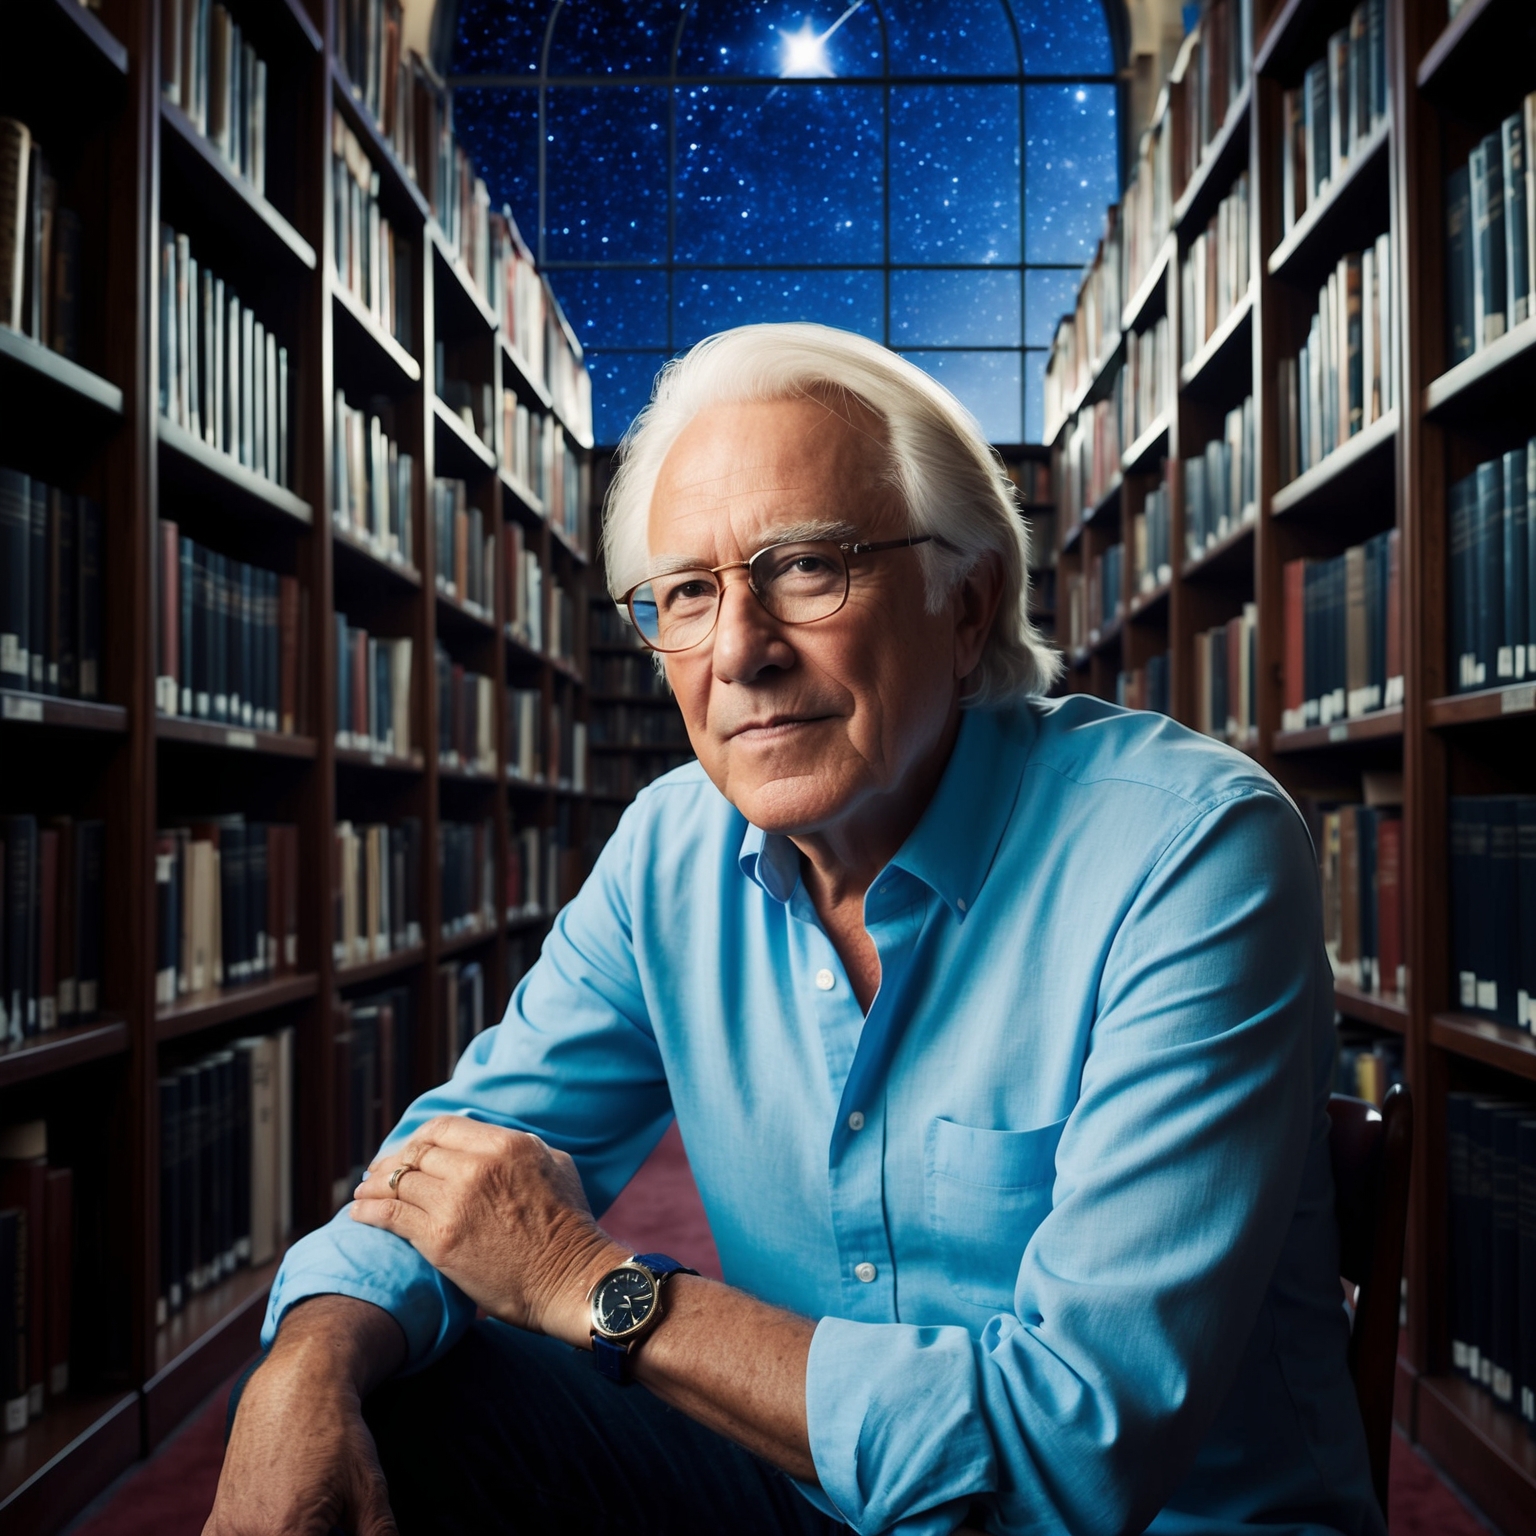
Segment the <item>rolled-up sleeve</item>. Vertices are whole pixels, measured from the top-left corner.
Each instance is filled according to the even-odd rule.
[[[457,1113],[536,1134],[575,1160],[588,1200],[601,1216],[664,1132],[672,1109],[633,954],[630,917],[634,841],[645,808],[638,803],[627,812],[578,895],[557,917],[537,963],[518,984],[501,1023],[475,1037],[449,1081],[416,1099],[383,1146],[397,1145],[434,1115]],[[420,1369],[450,1346],[474,1318],[473,1304],[400,1237],[352,1221],[347,1205],[323,1227],[296,1242],[285,1256],[271,1292],[261,1338],[269,1346],[287,1309],[312,1295],[343,1294],[373,1303],[395,1317],[408,1339],[408,1370]]]
[[[1327,977],[1312,847],[1295,809],[1278,793],[1248,788],[1189,814],[1134,883],[1104,959],[1080,1096],[1060,1137],[1051,1207],[1023,1250],[1011,1313],[995,1315],[976,1338],[964,1328],[822,1320],[811,1344],[806,1396],[812,1451],[823,1491],[855,1530],[947,1531],[964,1518],[970,1499],[986,1499],[1004,1531],[1110,1532],[1143,1527],[1185,1475],[1235,1378],[1285,1241],[1321,1116],[1316,1019]]]

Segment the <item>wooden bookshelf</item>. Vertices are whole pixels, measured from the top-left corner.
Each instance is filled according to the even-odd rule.
[[[100,698],[89,702],[0,689],[0,754],[26,771],[0,774],[0,811],[101,817],[106,826],[103,1003],[96,1018],[0,1049],[0,1124],[46,1115],[60,1163],[72,1167],[82,1228],[104,1233],[89,1279],[77,1281],[73,1389],[21,1435],[0,1440],[0,1527],[19,1536],[59,1529],[251,1354],[277,1264],[235,1270],[159,1327],[159,1076],[245,1035],[294,1028],[294,1236],[331,1215],[336,1005],[399,984],[412,998],[416,1056],[410,1067],[413,1093],[439,1080],[451,1030],[436,981],[440,963],[475,960],[484,967],[487,1022],[494,1022],[553,915],[546,900],[505,917],[511,838],[525,826],[558,834],[556,902],[569,900],[587,865],[591,797],[569,779],[522,781],[506,762],[508,686],[538,689],[542,738],[550,742],[557,707],[585,722],[589,550],[551,523],[534,492],[501,471],[504,396],[554,415],[549,389],[511,345],[491,294],[481,292],[437,220],[428,197],[364,107],[336,56],[337,0],[234,0],[234,16],[271,69],[265,193],[237,174],[159,85],[163,0],[105,0],[95,12],[71,0],[16,0],[0,65],[0,112],[28,123],[46,149],[63,144],[61,183],[81,213],[87,253],[78,361],[0,327],[0,462],[98,499],[106,538]],[[297,578],[305,609],[298,660],[301,717],[293,734],[157,712],[160,518],[213,551]],[[262,979],[156,1005],[155,831],[190,817],[235,813],[298,826],[300,903],[297,966]],[[160,413],[160,226],[188,235],[201,262],[248,302],[289,353],[288,477],[278,485]],[[336,822],[391,822],[419,820],[421,942],[360,963],[337,964],[330,862]],[[332,112],[354,131],[378,173],[380,205],[409,250],[409,345],[387,330],[334,271]],[[414,458],[410,558],[392,558],[333,514],[337,391],[353,406],[388,412],[390,436]],[[409,752],[337,745],[336,613],[376,634],[413,640]],[[461,477],[493,543],[494,601],[480,614],[438,592],[432,517],[434,480]],[[493,682],[495,767],[474,773],[439,766],[434,645]],[[573,655],[555,658],[510,636],[502,560],[508,521],[574,604]],[[445,932],[438,848],[444,822],[491,822],[496,915],[478,932]],[[438,356],[448,377],[489,391],[490,444],[443,402]],[[418,74],[419,105],[439,87]]]
[[[1536,86],[1536,10],[1518,0],[1467,0],[1449,24],[1444,0],[1386,0],[1388,115],[1287,233],[1283,228],[1280,185],[1283,90],[1296,87],[1352,11],[1351,0],[1256,0],[1254,70],[1182,191],[1174,174],[1172,225],[1152,238],[1153,260],[1121,309],[1121,326],[1142,328],[1166,312],[1179,339],[1179,261],[1243,169],[1249,174],[1249,289],[1192,358],[1179,357],[1175,406],[1121,456],[1120,513],[1097,531],[1092,515],[1059,532],[1058,560],[1075,573],[1124,536],[1165,453],[1172,509],[1173,581],[1142,595],[1127,545],[1122,596],[1126,618],[1068,657],[1064,688],[1114,697],[1117,677],[1167,647],[1172,715],[1195,720],[1194,635],[1256,604],[1256,735],[1237,743],[1302,802],[1360,801],[1365,770],[1402,771],[1404,799],[1402,887],[1409,994],[1384,996],[1337,981],[1333,1003],[1342,1022],[1400,1040],[1418,1114],[1407,1261],[1408,1320],[1400,1348],[1397,1419],[1502,1529],[1530,1531],[1536,1503],[1536,1446],[1516,1417],[1450,1371],[1448,1314],[1445,1094],[1462,1086],[1536,1100],[1536,1036],[1457,1009],[1450,982],[1448,806],[1452,794],[1536,792],[1530,753],[1536,680],[1454,694],[1449,658],[1447,486],[1478,460],[1536,434],[1536,320],[1449,368],[1444,337],[1444,174]],[[1282,566],[1296,556],[1329,557],[1393,527],[1400,533],[1404,698],[1402,704],[1303,730],[1283,730]],[[1395,399],[1381,416],[1288,484],[1279,482],[1279,361],[1294,357],[1329,271],[1384,232],[1391,232],[1397,283]],[[1184,547],[1185,456],[1199,452],[1246,393],[1256,402],[1258,517],[1190,560]],[[1101,369],[1088,390],[1069,394],[1052,446],[1059,459],[1088,397],[1106,398],[1116,385]],[[1160,110],[1175,111],[1181,85],[1177,70]]]

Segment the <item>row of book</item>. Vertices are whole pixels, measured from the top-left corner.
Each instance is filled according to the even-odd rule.
[[[376,993],[335,1002],[333,1013],[333,1098],[332,1205],[338,1208],[347,1203],[385,1138],[402,1117],[411,1100],[415,1043],[414,1012],[410,988],[397,986]]]
[[[1040,504],[1051,503],[1053,494],[1049,463],[1036,459],[1005,461],[1004,468],[1024,507],[1037,515]]]
[[[435,647],[438,718],[437,744],[439,765],[445,768],[491,774],[497,772],[493,679],[454,662],[440,641]]]
[[[471,1041],[486,1028],[488,1016],[486,1005],[484,968],[480,962],[451,960],[437,966],[436,982],[439,1016],[445,1021],[444,1038],[444,1053],[441,1076],[445,1080],[451,1075]]]
[[[0,1015],[0,1043],[17,1044],[25,1038],[94,1018],[102,1004],[104,823],[63,817],[40,821],[30,813],[0,817]]]
[[[1192,241],[1180,262],[1180,286],[1181,356],[1186,363],[1190,362],[1249,291],[1251,275],[1249,243],[1249,176],[1245,169],[1238,176],[1231,191],[1223,198],[1205,230]]]
[[[59,202],[59,188],[46,155],[26,124],[15,118],[0,117],[0,323],[73,360],[78,360],[82,232],[79,215]]]
[[[545,625],[544,621],[545,601],[543,569],[537,552],[528,547],[523,525],[510,520],[505,526],[506,626],[512,637],[535,651],[544,650]]]
[[[70,1382],[74,1224],[73,1171],[49,1163],[46,1122],[41,1119],[0,1127],[0,1406],[6,1435],[24,1432],[29,1421],[41,1418],[49,1401],[68,1393]]]
[[[305,718],[302,692],[305,669],[300,663],[305,625],[305,596],[296,577],[282,575],[210,550],[180,532],[176,522],[159,521],[157,709],[163,714],[208,720],[227,726],[294,734]]]
[[[1520,1416],[1529,1434],[1536,1438],[1536,1104],[1467,1091],[1447,1094],[1447,1188],[1450,1298],[1449,1313],[1453,1368],[1489,1393],[1499,1406]]]
[[[156,833],[155,868],[157,909],[156,1002],[160,1005],[296,971],[298,958],[299,833],[293,824],[250,822],[237,813],[161,829]]]
[[[494,530],[483,510],[468,503],[467,489],[463,480],[438,478],[434,483],[433,512],[437,590],[469,611],[489,620],[494,612],[493,580],[495,568]]]
[[[1451,632],[1454,692],[1503,685],[1536,675],[1536,437],[1526,445],[1484,462],[1451,486],[1449,497]]]
[[[392,414],[388,400],[374,400],[367,409],[352,407],[338,388],[334,402],[332,485],[334,520],[338,526],[382,560],[407,567],[413,564],[412,515],[414,480],[414,457],[399,445],[389,427]]]
[[[1402,1042],[1398,1039],[1373,1037],[1358,1029],[1341,1030],[1334,1075],[1333,1092],[1365,1100],[1380,1107],[1390,1088],[1404,1081]]]
[[[363,964],[412,949],[424,941],[420,903],[422,825],[417,817],[404,817],[397,824],[337,822],[333,834],[332,887],[334,910],[333,959],[338,968]]]
[[[441,910],[441,937],[448,940],[467,933],[493,932],[496,920],[494,865],[494,823],[489,817],[475,822],[439,822],[439,871]]]
[[[189,238],[162,224],[160,253],[159,396],[161,415],[268,481],[286,488],[291,486],[289,351],[226,283],[193,255]]]
[[[1450,172],[1446,184],[1448,362],[1454,364],[1491,344],[1530,316],[1536,287],[1536,106],[1535,90],[1524,98],[1521,111],[1504,119],[1499,130],[1484,137],[1470,155],[1467,164]]]
[[[13,469],[0,467],[0,687],[92,701],[101,697],[101,661],[103,524],[100,505],[88,496],[65,491]]]
[[[1296,558],[1283,566],[1283,681],[1282,730],[1297,730],[1362,716],[1377,710],[1401,706],[1404,697],[1401,602],[1400,536],[1394,528],[1329,559]]]
[[[461,424],[469,436],[477,440],[488,450],[495,450],[494,385],[488,381],[476,383],[448,374],[446,342],[439,340],[436,344],[435,388],[439,398]]]
[[[630,696],[669,697],[670,690],[663,673],[658,670],[650,653],[631,655],[593,655],[589,665],[589,684],[595,694],[622,694]],[[1031,518],[1031,555],[1041,553],[1042,536],[1038,515]]]
[[[1251,744],[1257,730],[1256,652],[1257,648],[1257,606],[1246,602],[1241,613],[1224,624],[1194,635],[1194,725],[1197,730],[1240,747]]]
[[[269,1264],[283,1248],[293,1224],[295,1035],[291,1026],[269,1034],[238,1039],[158,1078],[159,1152],[159,1280],[156,1295],[156,1322],[162,1325],[193,1298],[244,1266]]]
[[[257,194],[265,196],[267,161],[268,67],[246,40],[239,25],[217,0],[165,0],[161,16],[161,85],[165,97],[176,104],[236,175],[246,180]]]
[[[1157,486],[1146,493],[1142,509],[1134,515],[1132,524],[1133,562],[1133,590],[1143,596],[1151,593],[1172,580],[1172,507],[1168,485],[1165,477]]]
[[[578,702],[571,690],[557,688],[551,707],[551,739],[546,770],[548,777],[558,788],[581,792],[586,791],[588,776],[588,725],[577,717]]]
[[[344,614],[336,612],[336,743],[339,747],[408,757],[412,750],[411,717],[413,641],[409,638],[381,638],[349,622]]]
[[[1385,0],[1363,0],[1350,13],[1348,25],[1329,36],[1324,57],[1309,65],[1299,86],[1286,90],[1282,96],[1281,199],[1283,233],[1288,235],[1298,221],[1354,163],[1391,112],[1387,71]]]
[[[1451,796],[1449,810],[1450,886],[1453,995],[1462,1009],[1485,1015],[1509,1026],[1536,1032],[1536,796]]]
[[[1087,578],[1087,598],[1091,643],[1096,642],[1100,636],[1123,616],[1124,544],[1119,541],[1091,557]]]
[[[592,706],[589,721],[590,739],[595,744],[634,746],[688,745],[682,717],[674,710],[665,710],[647,705],[606,704]]]
[[[1399,787],[1369,798],[1397,803],[1344,804],[1323,813],[1318,849],[1321,878],[1325,946],[1336,978],[1363,992],[1395,998],[1404,996],[1406,980],[1401,876],[1403,835]]]
[[[563,835],[560,827],[527,825],[515,830],[509,842],[506,893],[506,905],[509,918],[530,917],[552,914],[560,909],[566,857],[570,852],[568,832]]]
[[[404,47],[404,22],[400,0],[343,0],[336,8],[336,48],[355,98],[370,115],[406,171],[414,180],[416,173],[416,94],[415,55]]]
[[[332,146],[332,181],[335,272],[339,281],[379,325],[409,353],[413,347],[413,261],[411,241],[395,229],[382,210],[379,199],[380,175],[359,139],[338,111],[333,113]]]
[[[693,760],[692,750],[680,741],[678,750],[593,756],[590,771],[590,785],[593,793],[606,798],[627,801],[631,799],[650,783]],[[678,737],[683,736],[679,719]]]
[[[1116,677],[1115,702],[1125,708],[1170,714],[1168,655],[1165,651],[1149,658],[1144,666],[1122,671]]]
[[[1173,400],[1174,360],[1171,353],[1171,326],[1166,313],[1144,331],[1133,331],[1127,335],[1125,362],[1119,393],[1122,420],[1120,436],[1127,449],[1167,415]]]
[[[449,94],[437,104],[427,198],[448,245],[455,251],[475,288],[488,304],[494,291],[491,269],[490,199],[488,189],[465,150],[459,143],[453,127],[452,98]]]
[[[1253,398],[1251,394],[1225,416],[1223,435],[1210,441],[1202,454],[1185,459],[1183,466],[1185,495],[1184,514],[1186,554],[1189,560],[1196,560],[1242,526],[1254,521],[1257,515],[1257,452]]]
[[[1289,483],[1390,411],[1397,403],[1397,352],[1391,234],[1382,234],[1367,251],[1343,255],[1318,295],[1318,305],[1297,358],[1280,360],[1278,386],[1278,447],[1281,482]]]
[[[1065,439],[1060,457],[1061,483],[1059,509],[1069,528],[1081,520],[1105,497],[1120,479],[1122,450],[1119,427],[1121,414],[1116,397],[1100,400],[1080,412]]]
[[[1232,107],[1247,85],[1253,50],[1252,0],[1204,0],[1198,25],[1186,42],[1191,50],[1182,71],[1182,113],[1185,132],[1174,141],[1183,145],[1183,163],[1177,167],[1179,186],[1187,185],[1201,164],[1208,146],[1221,130]]]
[[[1135,161],[1122,198],[1121,217],[1124,251],[1123,264],[1126,301],[1141,289],[1165,245],[1171,227],[1175,197],[1173,189],[1173,124],[1166,109],[1155,113],[1153,121],[1142,132],[1136,148]]]
[[[509,773],[531,782],[542,782],[544,778],[543,722],[543,693],[541,688],[507,688],[507,725],[506,760]]]

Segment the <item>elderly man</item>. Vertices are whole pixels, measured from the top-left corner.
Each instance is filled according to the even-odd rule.
[[[1166,721],[1083,698],[1044,701],[1056,663],[1026,618],[1026,535],[995,457],[944,390],[872,342],[799,324],[747,328],[712,338],[667,371],[628,440],[603,535],[612,589],[664,665],[699,759],[640,794],[497,1026],[474,1042],[450,1082],[416,1102],[344,1212],[291,1250],[270,1298],[266,1360],[244,1387],[209,1532],[297,1531],[818,1532],[1382,1532],[1346,1360],[1327,1145],[1332,999],[1309,838],[1286,796],[1248,760]],[[595,1223],[676,1116],[730,1284],[691,1276],[686,1256],[630,1255]]]

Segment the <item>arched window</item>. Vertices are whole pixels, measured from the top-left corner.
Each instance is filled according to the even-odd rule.
[[[713,331],[754,320],[812,319],[858,331],[901,351],[955,391],[997,443],[1040,439],[1045,352],[1119,190],[1117,58],[1102,0],[609,0],[459,0],[453,63],[456,128],[498,203],[507,202],[589,352],[599,443],[613,443],[643,403],[660,363]]]

